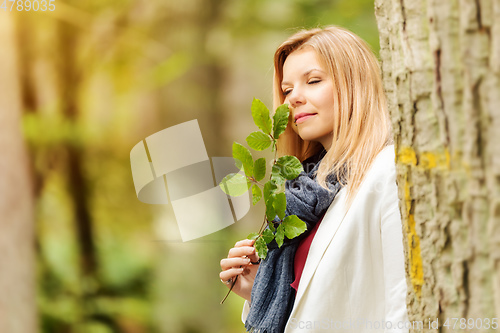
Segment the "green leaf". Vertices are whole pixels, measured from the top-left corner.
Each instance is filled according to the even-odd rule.
[[[266,171],[266,159],[264,158],[260,158],[255,161],[253,171],[254,169],[254,176],[256,180],[256,181],[260,181],[265,177]]]
[[[277,228],[276,234],[275,237],[277,243],[280,248],[283,244],[284,240],[284,228],[283,224],[280,224]]]
[[[269,222],[268,224],[269,228],[272,232],[275,232],[276,230],[273,222]]]
[[[235,165],[238,169],[243,171],[243,166],[240,160],[235,159],[233,158],[235,162]]]
[[[251,148],[255,150],[260,151],[267,149],[271,144],[272,140],[270,136],[259,131],[256,131],[252,133],[246,138],[246,141],[250,147]]]
[[[275,236],[274,236],[273,232],[269,229],[265,229],[262,235],[262,238],[263,236],[265,242],[268,244],[273,240]]]
[[[259,234],[254,232],[255,233],[250,233],[247,237],[247,239],[254,240],[259,236]]]
[[[276,194],[274,199],[273,206],[275,210],[276,213],[280,219],[280,220],[284,219],[285,215],[286,207],[286,197],[285,193],[279,193],[277,194]]]
[[[255,245],[255,248],[260,258],[265,259],[267,256],[267,245],[263,238],[264,237],[258,237],[256,241],[254,245]]]
[[[234,142],[232,148],[233,158],[236,160],[241,162],[245,173],[248,177],[252,177],[253,175],[253,164],[254,164],[252,156],[250,152],[247,148],[240,144],[236,142]]]
[[[296,178],[303,170],[302,164],[300,162],[295,156],[286,155],[279,158],[278,159],[273,167],[273,174],[278,173],[283,177],[290,180]],[[276,166],[276,171],[275,169]]]
[[[266,216],[269,222],[273,221],[275,219],[276,215],[276,213],[273,205],[274,199],[274,195],[271,195],[265,203],[266,205]]]
[[[237,173],[231,173],[226,176],[219,184],[220,188],[227,194],[234,197],[239,196],[247,192],[250,188],[251,184],[245,176],[241,174]]]
[[[257,203],[262,197],[262,192],[260,188],[256,185],[254,184],[252,187],[252,201],[253,205],[257,204]]]
[[[281,167],[275,164],[276,165],[273,165],[271,173],[271,179],[275,182],[277,186],[280,186],[284,184],[286,180],[283,176],[281,172]]]
[[[267,202],[270,196],[275,193],[275,192],[277,188],[276,184],[272,181],[269,181],[265,183],[264,188],[264,199],[267,206]]]
[[[267,107],[258,99],[254,99],[251,106],[252,116],[254,121],[258,128],[260,128],[263,132],[267,134],[271,134],[272,124],[269,111]]]
[[[280,135],[284,132],[288,123],[289,113],[289,111],[288,104],[283,104],[278,107],[273,117],[274,122],[273,125],[273,138],[278,139]]]
[[[270,206],[267,208],[266,209],[266,216],[268,221],[271,222],[275,219],[276,215],[276,213],[274,209],[274,207]]]
[[[285,232],[285,236],[289,239],[295,238],[296,237],[304,232],[307,228],[306,223],[301,220],[295,215],[290,215],[285,218],[282,224],[284,226]]]

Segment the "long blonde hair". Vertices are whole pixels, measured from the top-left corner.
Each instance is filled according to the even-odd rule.
[[[280,105],[286,100],[280,85],[283,79],[283,66],[288,55],[297,50],[307,47],[312,48],[323,62],[332,78],[334,85],[334,100],[338,110],[334,115],[333,139],[331,147],[320,163],[316,178],[321,187],[327,188],[326,179],[330,173],[335,173],[342,184],[347,186],[347,204],[350,205],[365,175],[377,154],[392,141],[390,122],[378,62],[370,47],[359,37],[346,29],[334,26],[330,26],[323,29],[302,30],[292,36],[278,47],[274,57],[274,108]],[[294,155],[302,161],[320,151],[322,147],[320,143],[302,140],[292,129],[293,122],[290,115],[289,125],[278,140],[278,155]]]

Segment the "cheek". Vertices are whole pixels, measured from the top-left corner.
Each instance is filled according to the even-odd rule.
[[[322,87],[321,91],[318,91],[317,101],[323,105],[321,106],[328,108],[329,106],[333,106],[335,104],[334,89],[333,85],[331,84],[327,84]]]
[[[326,121],[333,130],[334,124],[337,121],[334,119],[338,118],[336,117],[336,113],[339,111],[334,107],[332,106],[330,109],[330,111]]]

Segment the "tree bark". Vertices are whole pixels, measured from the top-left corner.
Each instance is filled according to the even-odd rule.
[[[0,83],[0,234],[0,332],[13,333],[33,333],[37,331],[37,323],[35,301],[35,252],[32,183],[29,175],[28,160],[20,129],[20,121],[22,108],[19,78],[17,68],[17,59],[14,24],[12,14],[6,13],[0,13],[0,43],[2,50],[0,61],[0,72],[2,76]]]
[[[392,122],[395,142],[401,212],[403,221],[408,289],[407,301],[410,321],[424,321],[424,332],[437,330],[429,329],[428,322],[438,319],[440,328],[447,318],[482,318],[483,326],[486,319],[500,316],[500,134],[500,17],[500,2],[487,0],[375,0],[375,9],[380,35],[382,69]]]

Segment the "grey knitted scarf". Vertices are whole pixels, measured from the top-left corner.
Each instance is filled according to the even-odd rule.
[[[285,238],[284,243],[280,249],[274,241],[269,244],[269,250],[266,259],[261,262],[256,275],[251,294],[251,307],[244,326],[248,332],[263,333],[279,333],[283,332],[291,312],[295,297],[295,292],[290,285],[294,280],[294,260],[295,254],[301,240],[305,238],[324,214],[342,186],[334,175],[327,176],[327,183],[330,191],[320,186],[314,178],[320,161],[327,151],[323,151],[306,160],[302,163],[305,171],[299,174],[297,179],[286,181],[285,188],[287,203],[286,215],[296,215],[308,225],[305,233],[291,240]],[[315,166],[309,171],[311,165]]]

